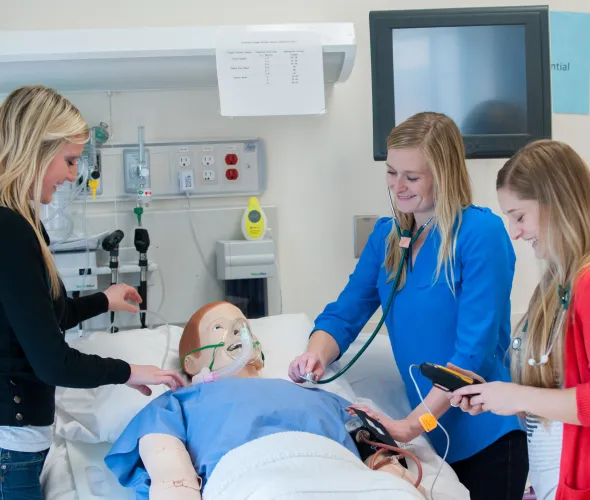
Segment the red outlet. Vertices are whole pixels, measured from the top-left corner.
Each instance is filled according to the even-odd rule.
[[[225,161],[227,165],[237,165],[238,161],[238,156],[235,154],[227,154],[225,157]]]
[[[237,180],[239,175],[239,173],[237,169],[235,168],[228,168],[226,171],[226,178],[231,181],[233,180]]]

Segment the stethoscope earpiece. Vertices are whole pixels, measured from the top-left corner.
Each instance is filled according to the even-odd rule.
[[[548,355],[549,354],[545,354],[543,355],[542,355],[539,362],[538,363],[535,359],[531,358],[528,360],[528,364],[531,366],[538,366],[543,365],[547,363],[549,358]]]

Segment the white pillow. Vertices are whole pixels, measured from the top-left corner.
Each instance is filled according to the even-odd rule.
[[[125,385],[111,385],[90,389],[57,388],[56,393],[56,434],[68,440],[78,440],[91,443],[102,442],[114,442],[129,422],[146,404],[166,391],[167,386],[152,386],[152,396],[147,396]],[[122,359],[132,364],[142,364],[162,366],[167,344],[167,330],[165,326],[153,330],[141,329],[119,332],[115,334],[104,332],[98,332],[69,342],[72,347],[84,353],[95,354],[105,357]],[[178,345],[182,329],[170,325],[170,347],[166,361],[166,368],[178,367]]]
[[[103,442],[114,442],[135,415],[153,399],[168,390],[166,386],[152,386],[152,395],[147,397],[135,390],[124,385],[111,385],[92,389],[57,388],[56,393],[57,416],[56,421],[56,434],[68,440],[92,443]],[[113,334],[106,332],[97,332],[85,337],[70,341],[70,345],[82,352],[122,359],[133,364],[147,364],[161,366],[165,354],[166,360],[164,368],[180,370],[178,348],[182,328],[171,324],[169,348],[166,352],[167,338],[167,327],[163,326],[153,330],[141,329],[120,332]],[[286,314],[250,320],[253,333],[259,338],[265,357],[265,366],[261,372],[262,377],[288,380],[288,366],[295,357],[305,351],[313,324],[305,314]],[[318,387],[334,393],[352,402],[356,399],[352,388],[342,377],[335,381]],[[330,376],[333,372],[331,366],[324,377]]]

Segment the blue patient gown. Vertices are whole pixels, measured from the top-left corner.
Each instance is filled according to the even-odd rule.
[[[105,458],[105,463],[123,486],[135,488],[137,498],[148,498],[150,481],[139,454],[139,439],[149,433],[161,433],[175,436],[186,445],[195,469],[205,484],[220,459],[228,452],[255,439],[272,434],[287,431],[300,431],[320,435],[338,442],[358,456],[358,452],[354,443],[343,425],[352,417],[344,410],[351,403],[329,392],[318,389],[308,389],[284,380],[274,379],[228,378],[213,383],[196,385],[165,393],[148,404],[128,425]]]

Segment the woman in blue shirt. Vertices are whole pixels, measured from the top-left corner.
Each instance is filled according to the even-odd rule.
[[[515,254],[502,220],[488,209],[474,206],[461,135],[455,123],[445,115],[427,112],[415,115],[393,129],[388,138],[387,183],[402,231],[409,228],[413,237],[423,225],[423,230],[408,250],[408,260],[401,273],[397,292],[385,320],[396,362],[407,389],[407,394],[413,410],[404,420],[381,419],[395,440],[407,443],[425,431],[418,418],[427,412],[420,400],[409,374],[410,365],[426,362],[459,366],[480,374],[487,380],[510,380],[505,356],[510,340],[510,297],[515,261]],[[528,472],[526,436],[515,417],[501,417],[486,413],[474,418],[457,408],[451,408],[447,395],[414,370],[415,378],[428,406],[449,434],[450,444],[447,459],[474,500],[522,499]],[[378,221],[346,286],[336,301],[328,305],[316,320],[307,351],[292,362],[288,373],[294,381],[301,382],[301,377],[312,372],[321,379],[326,367],[344,353],[379,306],[386,307],[404,246],[390,217]],[[444,456],[447,440],[439,428],[428,434],[438,454]]]

